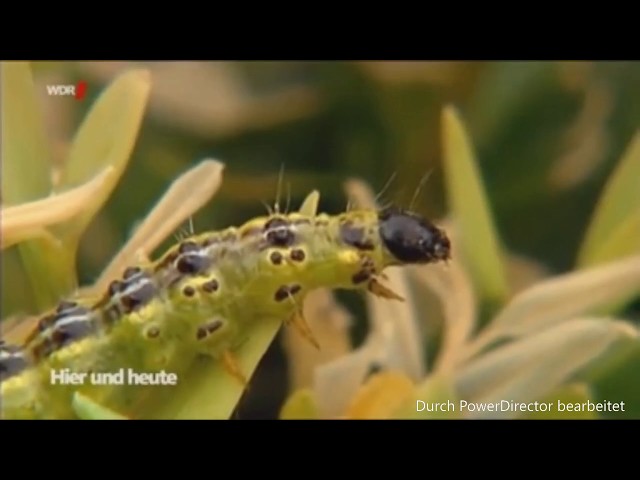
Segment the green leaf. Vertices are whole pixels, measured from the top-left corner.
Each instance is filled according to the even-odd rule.
[[[51,188],[51,167],[43,121],[38,107],[37,96],[29,64],[25,62],[2,62],[2,153],[3,169],[2,176],[3,202],[10,206],[44,198],[49,195]],[[58,300],[60,296],[72,290],[77,285],[71,252],[52,237],[44,235],[40,238],[24,242],[18,246],[23,267],[31,284],[36,307],[40,309],[48,308]]]
[[[428,377],[418,387],[415,394],[408,403],[394,413],[393,418],[404,419],[452,419],[461,417],[458,410],[458,399],[454,389],[452,376],[437,373]]]
[[[543,420],[560,419],[594,419],[598,418],[596,411],[590,412],[586,409],[581,408],[577,410],[573,407],[568,407],[569,404],[574,405],[589,402],[594,403],[587,386],[580,383],[576,383],[563,386],[557,389],[551,394],[544,398],[538,403],[546,403],[551,404],[551,408],[547,411],[541,411],[528,413],[522,417],[525,419],[539,419]]]
[[[160,404],[146,407],[143,414],[143,418],[164,419],[229,419],[245,389],[238,379],[228,373],[224,368],[221,361],[205,358],[178,379],[178,383],[171,396]],[[250,378],[275,336],[282,323],[281,319],[255,319],[255,323],[252,327],[250,337],[234,353],[239,367],[246,377]]]
[[[318,409],[313,396],[313,392],[309,389],[303,389],[295,392],[289,397],[283,406],[280,413],[280,419],[286,420],[309,419],[319,419],[319,414]]]
[[[68,248],[52,236],[45,236],[18,245],[23,265],[28,276],[32,289],[37,310],[42,311],[52,307],[63,297],[73,291],[77,286],[77,280],[75,266],[75,251]]]
[[[145,70],[134,70],[125,73],[116,79],[101,95],[93,106],[76,134],[63,170],[57,190],[66,189],[86,182],[108,166],[113,167],[113,173],[88,205],[84,213],[57,230],[61,238],[75,247],[80,236],[97,211],[101,208],[109,197],[127,166],[141,125],[150,90],[150,73]]]
[[[588,264],[599,264],[614,260],[633,254],[640,254],[640,208],[636,211],[631,213],[612,230],[607,239],[604,240],[600,248],[592,255]]]
[[[2,62],[2,199],[4,205],[9,206],[46,197],[51,192],[51,167],[46,136],[29,63],[25,62]]]
[[[457,251],[463,256],[469,268],[475,287],[482,297],[490,301],[502,302],[509,294],[498,235],[494,225],[491,212],[471,143],[464,126],[456,110],[450,106],[444,109],[442,114],[443,132],[444,164],[450,210],[451,208],[456,225],[460,230],[460,245],[453,245],[453,255]]]
[[[608,364],[602,365],[598,364],[598,369],[585,379],[593,385],[594,393],[597,393],[599,401],[625,401],[624,411],[612,412],[607,412],[601,416],[608,418],[617,418],[640,419],[640,382],[638,382],[638,373],[640,369],[640,342],[637,342],[632,350],[627,352],[623,361],[615,365]]]
[[[76,392],[73,397],[73,408],[80,419],[87,420],[127,420],[127,418],[103,406],[96,403],[92,400],[78,392]]]
[[[640,253],[640,190],[639,186],[640,172],[640,132],[636,132],[631,142],[608,181],[600,198],[583,242],[578,258],[578,265],[582,267],[601,263],[614,258],[618,258],[635,253]]]
[[[621,368],[624,369],[631,362],[640,357],[640,341],[636,341],[622,344],[620,344],[616,350],[588,368],[581,376],[581,380],[590,384],[596,384],[601,381],[606,381],[610,376],[615,375]],[[629,387],[640,390],[640,384],[636,388],[634,382],[630,381]],[[602,391],[597,390],[599,395]]]

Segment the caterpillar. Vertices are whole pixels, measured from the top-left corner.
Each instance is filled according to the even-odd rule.
[[[388,299],[403,300],[382,282],[386,267],[447,261],[452,248],[446,233],[424,217],[393,205],[379,209],[355,209],[337,215],[271,212],[238,226],[189,236],[170,248],[155,261],[140,262],[125,269],[102,294],[92,297],[71,297],[60,302],[55,309],[43,315],[21,346],[0,343],[0,376],[3,419],[77,418],[72,399],[78,393],[120,414],[133,416],[137,406],[149,396],[158,394],[158,388],[128,384],[104,386],[86,382],[52,383],[52,372],[112,372],[123,368],[148,372],[184,372],[198,355],[207,355],[221,361],[227,371],[245,385],[248,381],[233,353],[251,332],[252,323],[266,317],[277,318],[294,327],[313,346],[320,348],[302,314],[305,295],[317,288],[360,289]]]

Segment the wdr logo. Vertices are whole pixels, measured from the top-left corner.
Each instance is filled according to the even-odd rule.
[[[77,100],[82,100],[85,96],[87,88],[87,84],[85,81],[81,81],[74,85],[46,85],[48,95],[53,96],[73,96]]]

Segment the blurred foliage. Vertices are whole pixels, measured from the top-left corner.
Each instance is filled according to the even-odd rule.
[[[563,273],[577,265],[586,232],[619,246],[616,236],[633,237],[637,224],[597,227],[590,224],[598,199],[640,127],[640,62],[256,62],[223,63],[34,62],[35,91],[39,94],[17,118],[26,117],[31,108],[42,108],[45,120],[42,136],[50,148],[32,144],[28,161],[49,161],[63,167],[67,158],[98,162],[91,150],[69,151],[74,136],[106,85],[123,72],[135,68],[149,69],[152,84],[145,117],[127,167],[103,209],[83,233],[77,262],[81,284],[91,284],[175,177],[204,157],[218,158],[226,164],[225,180],[215,200],[194,215],[195,230],[221,228],[264,212],[262,202],[273,203],[280,166],[285,165],[285,185],[290,185],[291,204],[297,207],[312,188],[322,192],[321,211],[338,212],[347,205],[341,186],[343,179],[357,177],[380,190],[394,172],[398,175],[381,200],[408,205],[422,175],[433,172],[415,204],[415,210],[434,218],[444,217],[449,208],[444,179],[444,154],[440,118],[443,105],[454,104],[468,127],[487,202],[501,243],[509,252],[517,252],[551,273]],[[276,417],[288,392],[286,362],[278,342],[273,343],[237,413],[237,417]],[[32,287],[20,264],[20,254],[12,249],[2,254],[2,316],[38,312],[37,303],[26,294]],[[636,381],[640,358],[636,355],[593,384],[594,397],[640,399],[640,384]],[[87,81],[87,98],[82,101],[46,95],[45,84]],[[352,336],[361,339],[366,328],[364,302],[354,295],[340,296],[355,317]],[[638,323],[640,302],[636,300],[617,313]],[[101,128],[115,134],[121,123],[116,118],[100,122]],[[10,190],[3,185],[3,203],[11,203]],[[3,132],[3,156],[8,134]],[[505,294],[498,279],[498,296]],[[175,241],[168,237],[161,248]]]
[[[43,127],[30,65],[26,62],[9,62],[2,65],[2,122],[4,127],[2,147],[3,167],[3,206],[23,205],[31,201],[53,199],[56,195],[89,181],[102,170],[110,172],[74,214],[58,225],[50,225],[46,235],[38,235],[16,246],[34,295],[32,306],[41,310],[52,307],[60,298],[76,289],[75,257],[79,241],[88,224],[110,195],[122,173],[126,168],[142,119],[150,86],[147,72],[134,70],[122,75],[96,102],[78,132],[64,161],[55,168],[50,159],[50,150]],[[39,210],[51,208],[44,205]]]

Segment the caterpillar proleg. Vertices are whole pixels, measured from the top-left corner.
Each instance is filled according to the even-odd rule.
[[[74,395],[81,395],[119,414],[130,415],[138,404],[154,392],[153,387],[127,384],[106,386],[83,382],[59,384],[51,377],[66,372],[111,372],[123,369],[151,372],[184,372],[200,354],[210,356],[221,362],[229,373],[245,384],[248,379],[235,362],[234,351],[251,333],[253,323],[264,317],[278,318],[297,329],[312,346],[320,348],[302,314],[305,296],[315,288],[360,289],[382,297],[397,300],[403,300],[384,284],[383,269],[395,265],[424,264],[445,261],[450,257],[450,243],[445,232],[421,216],[394,206],[378,210],[356,209],[336,215],[315,214],[317,199],[310,197],[299,213],[282,213],[278,206],[270,214],[252,219],[240,226],[187,236],[154,261],[143,261],[125,268],[101,294],[65,299],[52,311],[44,315],[22,345],[0,344],[0,375],[3,418],[76,418]]]

